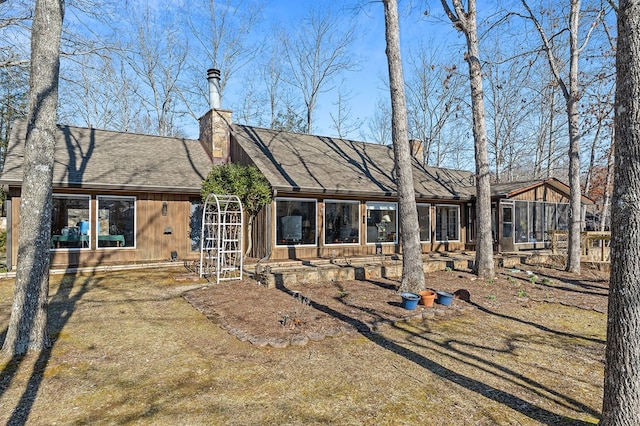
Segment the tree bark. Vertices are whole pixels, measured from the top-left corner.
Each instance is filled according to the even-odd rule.
[[[616,64],[617,71],[615,113],[615,170],[611,225],[612,235],[610,283],[603,407],[601,425],[640,425],[640,335],[640,140],[640,40],[640,5],[638,1],[620,0],[618,12],[618,38]]]
[[[580,140],[578,102],[579,91],[578,82],[578,62],[579,56],[578,37],[580,6],[580,0],[571,0],[570,23],[570,54],[569,77],[569,91],[566,96],[569,132],[569,173],[568,177],[570,189],[570,208],[568,254],[566,270],[570,272],[579,273],[581,268],[580,259],[581,255],[580,240],[581,222],[582,218],[581,207],[580,156]]]
[[[454,12],[449,7],[446,0],[441,0],[446,13],[456,28],[465,34],[468,50],[466,57],[469,69],[471,93],[476,172],[476,216],[477,224],[476,247],[476,256],[474,266],[474,272],[481,278],[493,278],[495,274],[493,254],[490,185],[490,170],[488,156],[484,100],[481,69],[479,57],[479,44],[477,32],[475,0],[468,0],[468,10],[464,10],[460,0],[453,0]]]
[[[385,21],[386,54],[388,59],[390,92],[392,109],[392,139],[393,143],[399,205],[400,231],[403,256],[403,270],[400,291],[418,292],[424,290],[425,286],[421,245],[420,243],[419,226],[412,170],[412,160],[408,137],[406,103],[403,74],[400,50],[400,37],[397,4],[397,0],[383,0]]]
[[[53,172],[59,74],[60,40],[64,9],[64,0],[37,0],[32,30],[31,51],[31,67],[29,105],[24,164],[24,175],[21,197],[17,271],[13,306],[2,353],[8,357],[31,352],[37,352],[51,345],[47,330],[47,314],[48,302],[52,198],[52,176]]]

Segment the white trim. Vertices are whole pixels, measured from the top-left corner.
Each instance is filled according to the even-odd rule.
[[[71,247],[59,248],[51,247],[50,251],[60,252],[77,251],[86,251],[91,249],[91,233],[92,225],[91,227],[92,219],[93,215],[92,214],[91,201],[92,199],[90,194],[79,194],[57,193],[52,193],[52,200],[56,198],[79,199],[88,199],[88,205],[89,215],[88,219],[89,223],[89,247]],[[53,234],[51,236],[53,239]]]
[[[365,225],[367,231],[364,236],[366,245],[383,245],[398,244],[399,239],[398,233],[399,229],[398,202],[388,202],[370,201],[366,201],[365,203],[367,214],[365,220],[366,220]],[[368,223],[369,216],[368,211],[391,211],[395,212],[395,216],[394,241],[378,241],[368,242]],[[384,209],[381,207],[386,207]]]
[[[96,200],[95,231],[95,244],[96,250],[115,250],[132,249],[136,249],[137,245],[137,197],[132,195],[131,196],[113,195],[97,195]],[[133,200],[133,232],[134,242],[133,246],[127,247],[128,246],[116,247],[99,247],[99,232],[98,227],[99,223],[100,199],[112,199],[129,200]],[[126,239],[125,242],[126,245]]]
[[[461,232],[461,209],[459,204],[435,204],[434,207],[436,208],[435,229],[435,233],[434,237],[437,236],[438,230],[437,222],[438,220],[438,207],[455,207],[457,210],[457,219],[456,223],[457,229],[456,228],[457,238],[455,239],[437,240],[439,239],[435,238],[435,242],[460,242]]]
[[[323,224],[322,241],[324,246],[330,247],[353,246],[359,246],[361,243],[362,228],[361,223],[361,209],[360,211],[361,202],[357,200],[324,199],[323,202],[324,206],[323,213]],[[327,209],[326,207],[328,203],[335,204],[341,203],[344,204],[351,204],[357,206],[357,220],[356,218],[358,233],[356,242],[330,243],[326,243],[327,221],[326,219]]]
[[[431,209],[432,205],[429,203],[416,203],[416,211],[418,207],[425,207],[428,209],[429,231],[429,239],[427,240],[420,240],[421,243],[431,243],[431,239],[433,227]],[[420,216],[418,213],[418,224],[420,227]]]
[[[273,231],[274,244],[276,248],[289,247],[318,247],[318,231],[317,233],[318,225],[317,220],[318,204],[318,200],[313,198],[280,197],[275,197],[273,205],[274,210],[273,219]],[[278,214],[278,201],[289,201],[310,202],[314,202],[314,238],[315,240],[313,244],[279,244],[277,238],[278,230],[277,226]]]

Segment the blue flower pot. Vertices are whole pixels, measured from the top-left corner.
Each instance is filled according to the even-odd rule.
[[[403,292],[399,294],[402,298],[402,307],[408,310],[412,310],[416,309],[419,299],[420,301],[420,296],[414,293],[407,292]]]
[[[450,306],[454,298],[454,294],[448,292],[442,291],[436,291],[437,296],[436,303],[439,304],[446,306]]]

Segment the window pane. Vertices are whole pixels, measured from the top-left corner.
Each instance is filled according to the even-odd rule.
[[[355,243],[359,242],[359,202],[341,202],[327,201],[325,204],[325,244],[332,244]]]
[[[420,235],[420,242],[429,242],[431,239],[430,216],[430,205],[426,204],[418,204],[417,207],[419,225]]]
[[[131,197],[98,197],[98,248],[111,247],[135,247],[135,198]]]
[[[528,217],[528,202],[519,201],[514,202],[515,230],[516,234],[515,243],[523,243],[528,241],[529,228]]]
[[[557,214],[558,228],[556,229],[563,230],[568,230],[569,218],[568,214],[569,210],[569,204],[557,204]]]
[[[397,242],[397,207],[396,203],[387,203],[367,202],[367,243]]]
[[[52,201],[52,223],[51,227],[52,243],[52,248],[90,248],[90,200],[89,196],[75,197],[58,196],[54,195]]]
[[[459,240],[458,230],[459,218],[459,206],[436,206],[436,241],[452,241]]]
[[[191,206],[189,228],[189,232],[191,251],[199,251],[200,247],[202,227],[203,204],[200,199],[190,199]]]
[[[502,227],[503,225],[502,234],[502,238],[511,238],[512,236],[513,225],[512,222],[512,212],[513,208],[510,206],[502,206],[502,222],[503,220]]]
[[[529,225],[530,229],[529,234],[529,242],[533,242],[542,241],[543,237],[543,204],[540,202],[529,202]]]
[[[311,201],[296,200],[276,199],[276,245],[283,245],[316,244],[316,204],[315,200]]]

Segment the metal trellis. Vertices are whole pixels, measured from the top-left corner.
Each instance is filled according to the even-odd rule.
[[[243,271],[242,241],[243,231],[243,214],[241,200],[236,195],[227,195],[209,194],[206,199],[203,208],[200,259],[200,278],[204,277],[210,280],[215,274],[216,282],[227,280],[241,280]]]

